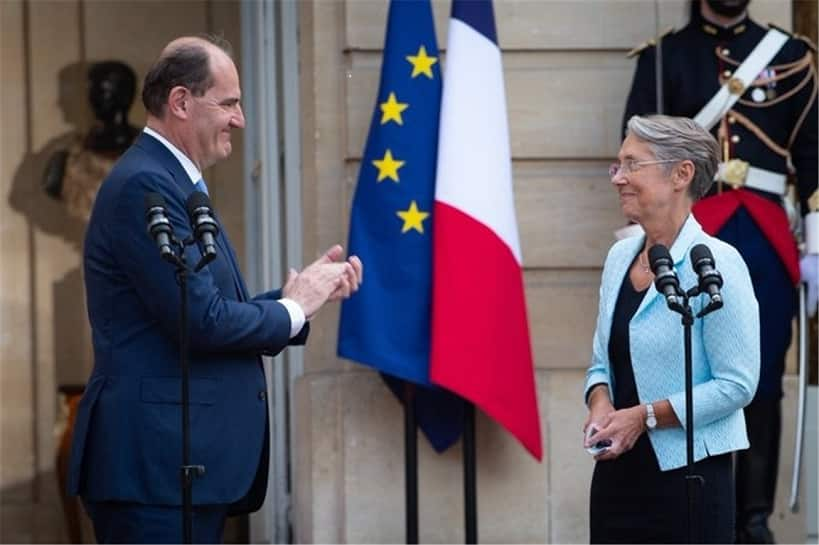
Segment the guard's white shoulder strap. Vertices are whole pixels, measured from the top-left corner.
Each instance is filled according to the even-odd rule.
[[[787,34],[775,28],[771,28],[746,59],[737,69],[731,78],[722,85],[718,91],[693,119],[696,123],[710,131],[744,93],[747,88],[762,71],[768,65],[789,39]]]

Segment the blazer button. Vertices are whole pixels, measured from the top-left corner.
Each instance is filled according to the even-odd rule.
[[[263,401],[266,400],[266,392],[264,391],[260,391],[258,395],[258,398]]]

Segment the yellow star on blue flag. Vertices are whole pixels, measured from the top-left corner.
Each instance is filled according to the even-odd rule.
[[[382,112],[381,124],[384,124],[390,121],[393,121],[400,125],[403,125],[402,112],[408,108],[408,104],[399,102],[396,97],[394,92],[391,92],[386,102],[379,104]]]
[[[431,79],[434,77],[432,67],[437,61],[437,56],[429,56],[424,45],[420,45],[416,55],[409,55],[405,58],[412,66],[412,70],[411,77],[414,78],[422,74]]]

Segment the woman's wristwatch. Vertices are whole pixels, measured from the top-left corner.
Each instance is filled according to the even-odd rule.
[[[657,420],[655,414],[653,405],[650,402],[645,405],[646,409],[646,414],[645,425],[648,430],[652,430],[656,428],[657,424]]]

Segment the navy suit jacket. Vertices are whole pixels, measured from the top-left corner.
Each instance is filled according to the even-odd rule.
[[[176,238],[184,239],[192,235],[184,203],[195,187],[177,159],[156,139],[143,133],[114,167],[98,192],[85,240],[84,267],[88,311],[92,329],[95,365],[79,407],[73,438],[68,491],[92,501],[123,501],[163,505],[181,505],[179,470],[181,463],[181,391],[179,356],[179,290],[173,266],[161,259],[156,244],[147,233],[143,198],[149,191],[163,195]],[[275,290],[250,299],[229,241],[221,228],[217,240],[218,257],[201,271],[188,277],[188,308],[190,349],[190,463],[205,465],[206,473],[193,484],[193,504],[233,504],[240,501],[245,510],[256,510],[263,500],[267,473],[267,430],[266,383],[259,353],[278,353],[289,344],[304,344],[308,328],[290,340],[290,319]],[[185,250],[188,264],[196,264],[202,254],[195,244]],[[248,496],[252,484],[255,498]]]

